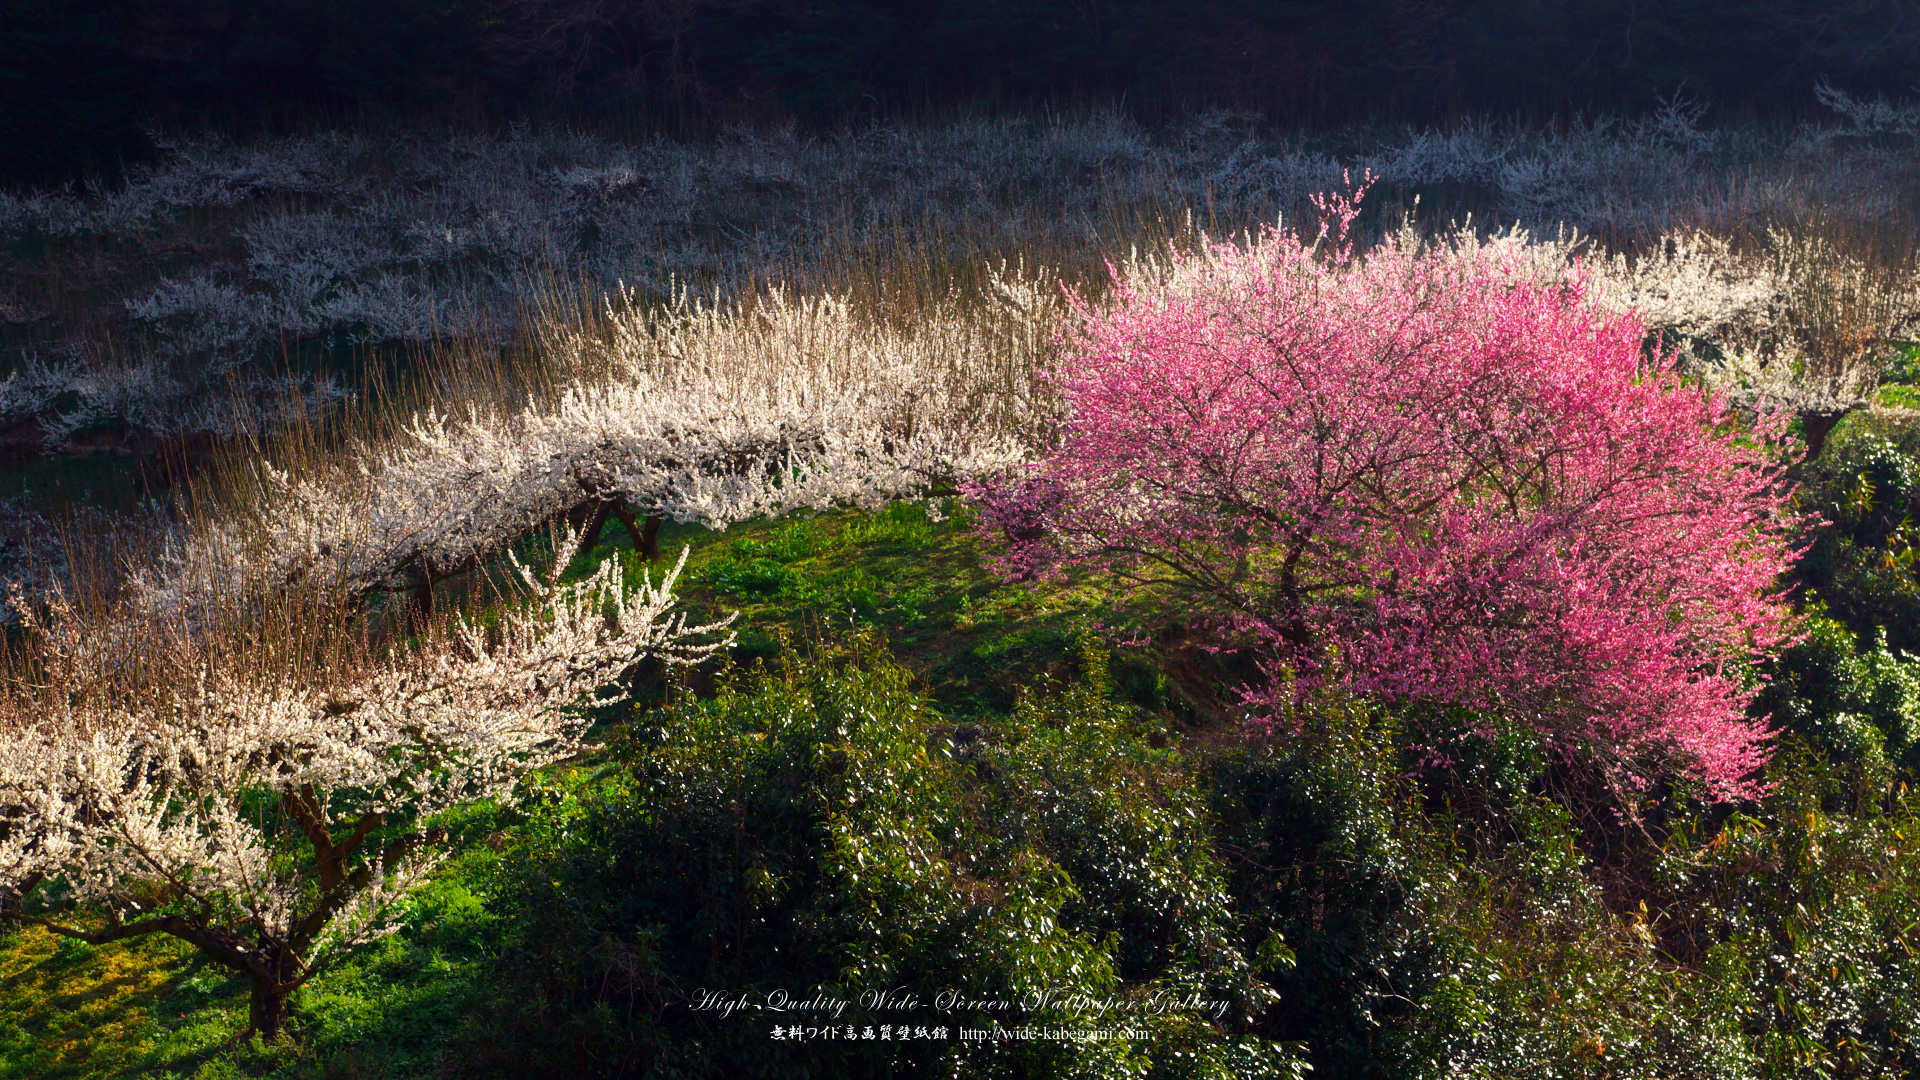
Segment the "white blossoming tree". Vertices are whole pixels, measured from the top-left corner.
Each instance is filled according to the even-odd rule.
[[[893,326],[834,296],[802,297],[775,290],[748,303],[701,303],[683,294],[673,305],[656,309],[630,300],[595,317],[552,320],[540,345],[553,368],[571,375],[547,399],[416,415],[389,438],[352,447],[336,460],[296,472],[261,465],[251,502],[178,535],[168,554],[135,574],[134,591],[154,611],[187,611],[213,593],[298,586],[327,590],[349,608],[370,594],[400,595],[417,618],[431,610],[436,585],[479,570],[498,552],[561,516],[584,528],[588,545],[614,519],[626,527],[636,548],[652,559],[664,520],[721,528],[742,520],[845,506],[874,509],[894,499],[941,493],[1028,459],[1052,413],[1037,369],[1059,324],[1059,293],[1044,275],[1013,266],[991,274],[992,297],[973,307],[956,298],[932,306],[909,326]]]
[[[559,584],[558,573],[578,551],[578,536],[562,535],[554,572],[543,577],[513,562],[532,594],[489,625],[460,620],[411,647],[377,659],[362,644],[322,661],[286,659],[296,649],[212,650],[204,625],[179,634],[138,630],[118,636],[59,595],[25,618],[29,655],[15,657],[0,714],[0,916],[94,944],[159,933],[184,940],[251,983],[251,1029],[273,1039],[286,1017],[289,995],[349,949],[395,929],[398,904],[436,863],[443,835],[431,825],[435,813],[480,799],[511,799],[519,776],[574,753],[588,723],[586,709],[618,700],[618,678],[644,657],[679,665],[696,662],[724,646],[723,623],[694,627],[672,612],[672,587],[686,556],[659,583],[624,589],[616,561],[575,584]]]
[[[1791,413],[1800,421],[1809,460],[1819,456],[1829,434],[1850,411],[1874,407],[1883,372],[1899,345],[1920,333],[1920,282],[1911,263],[1871,261],[1846,251],[1816,228],[1797,233],[1774,228],[1759,251],[1738,252],[1727,240],[1700,232],[1672,234],[1636,260],[1615,255],[1596,260],[1595,269],[1605,301],[1640,315],[1651,327],[1666,334],[1688,368],[1754,408]]]

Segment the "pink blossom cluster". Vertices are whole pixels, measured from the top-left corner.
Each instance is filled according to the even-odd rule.
[[[1284,713],[1292,687],[1328,681],[1393,700],[1439,702],[1526,721],[1559,751],[1596,765],[1619,791],[1661,775],[1690,775],[1718,800],[1755,794],[1767,751],[1768,726],[1749,718],[1740,667],[1786,641],[1792,627],[1777,584],[1790,559],[1776,421],[1740,424],[1722,399],[1644,355],[1644,323],[1589,302],[1581,270],[1544,282],[1497,248],[1426,250],[1393,239],[1358,256],[1339,239],[1357,200],[1329,203],[1330,231],[1317,243],[1277,229],[1243,244],[1213,245],[1163,265],[1156,275],[1116,274],[1114,302],[1087,307],[1054,372],[1068,410],[1058,445],[1019,480],[977,488],[984,526],[1009,541],[1002,570],[1028,576],[1069,562],[1101,566],[1136,584],[1173,586],[1228,643],[1260,649],[1273,686],[1247,692],[1269,717]]]

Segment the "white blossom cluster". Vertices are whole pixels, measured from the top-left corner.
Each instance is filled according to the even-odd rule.
[[[218,141],[156,136],[166,164],[139,171],[130,183],[115,187],[89,184],[84,191],[10,193],[0,197],[0,226],[9,234],[32,233],[56,237],[92,234],[130,236],[152,225],[159,219],[188,210],[234,207],[262,197],[306,197],[334,195],[338,189],[338,161],[351,136],[325,135],[320,137],[269,141],[247,146]]]
[[[1849,120],[1849,128],[1842,134],[1855,137],[1898,136],[1920,136],[1920,103],[1904,101],[1895,102],[1882,98],[1866,101],[1860,100],[1829,84],[1823,83],[1815,87],[1816,97],[1820,104]]]
[[[616,561],[574,585],[554,583],[574,552],[574,538],[562,537],[556,569],[547,581],[514,563],[531,596],[487,626],[462,621],[409,651],[352,665],[314,665],[256,652],[214,657],[194,635],[156,632],[139,642],[118,641],[56,593],[41,616],[25,619],[38,669],[15,670],[0,707],[0,890],[55,882],[66,900],[99,904],[115,922],[168,913],[224,935],[229,965],[274,970],[267,953],[291,949],[308,971],[334,950],[391,930],[393,907],[436,859],[418,834],[378,833],[383,826],[411,826],[446,808],[482,798],[509,799],[520,775],[575,753],[586,724],[583,708],[605,703],[622,672],[647,656],[670,663],[694,663],[724,646],[720,624],[695,627],[670,611],[678,565],[659,582],[626,590]],[[287,857],[283,832],[313,848],[311,864]]]
[[[1590,262],[1602,302],[1637,313],[1665,336],[1684,368],[1724,388],[1752,407],[1801,413],[1837,414],[1872,404],[1893,342],[1920,337],[1920,276],[1913,267],[1878,266],[1843,251],[1824,236],[1773,230],[1757,250],[1737,251],[1725,240],[1699,231],[1670,236],[1650,252],[1631,259],[1616,254],[1595,256]]]
[[[1588,280],[1595,303],[1640,317],[1686,372],[1728,391],[1748,407],[1795,412],[1836,412],[1871,406],[1892,344],[1920,336],[1920,267],[1877,265],[1845,252],[1819,232],[1792,232],[1768,229],[1763,240],[1740,248],[1725,238],[1699,230],[1663,235],[1646,249],[1630,255],[1605,250],[1566,230],[1549,240],[1516,228],[1486,236],[1464,228],[1432,240],[1459,250],[1496,245],[1513,257],[1517,272],[1538,281],[1554,280],[1576,270]]]

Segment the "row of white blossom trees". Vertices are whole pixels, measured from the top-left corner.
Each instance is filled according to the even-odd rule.
[[[541,351],[569,379],[544,398],[417,415],[395,437],[305,470],[260,464],[250,506],[183,534],[135,583],[149,604],[171,610],[210,590],[323,584],[352,604],[371,594],[407,593],[418,610],[430,610],[436,583],[479,570],[509,543],[557,516],[584,527],[590,547],[606,523],[618,520],[650,559],[663,520],[720,528],[750,518],[949,492],[968,478],[1001,472],[1029,458],[1058,420],[1051,389],[1038,373],[1064,326],[1060,287],[1045,274],[1001,267],[978,297],[951,296],[891,321],[842,298],[772,292],[727,304],[680,296],[666,307],[648,307],[627,296],[588,316],[548,320]],[[1512,249],[1524,271],[1550,281],[1577,270],[1591,276],[1595,302],[1643,318],[1687,370],[1754,409],[1796,413],[1813,456],[1845,412],[1870,405],[1897,342],[1920,332],[1920,277],[1844,254],[1830,241],[1775,232],[1765,248],[1743,251],[1709,233],[1678,234],[1632,258],[1607,252],[1574,235],[1540,239],[1518,229],[1487,236],[1467,226],[1426,241],[1464,254],[1490,244]],[[1127,289],[1154,288],[1179,276],[1177,260],[1135,256],[1119,271]]]
[[[145,441],[277,426],[274,404],[288,393],[325,402],[333,388],[266,377],[289,342],[420,343],[511,334],[545,267],[606,289],[623,280],[660,295],[689,280],[732,287],[777,266],[796,269],[893,257],[898,241],[967,257],[1039,244],[1089,251],[1183,206],[1206,205],[1210,220],[1240,225],[1300,209],[1350,167],[1367,169],[1403,191],[1451,192],[1499,221],[1645,237],[1710,210],[1722,220],[1785,221],[1809,190],[1863,222],[1899,221],[1914,183],[1914,103],[1862,102],[1828,89],[1820,97],[1834,121],[1775,130],[1702,128],[1702,110],[1678,99],[1643,119],[1529,128],[1471,120],[1439,130],[1357,132],[1342,140],[1277,136],[1252,116],[1208,111],[1153,132],[1119,114],[961,119],[923,126],[878,125],[825,139],[794,131],[727,131],[714,140],[625,142],[552,129],[430,136],[331,132],[236,143],[206,137],[166,140],[161,162],[131,170],[124,183],[78,191],[0,191],[0,238],[84,254],[85,275],[16,263],[23,287],[0,281],[0,315],[25,333],[32,352],[0,388],[0,437],[54,449],[115,428]]]
[[[432,816],[475,799],[511,800],[518,777],[578,752],[590,708],[617,703],[624,677],[640,662],[696,663],[725,645],[724,622],[695,626],[670,613],[678,565],[659,583],[626,588],[616,559],[574,585],[559,582],[609,518],[626,520],[649,557],[662,518],[722,527],[745,518],[926,495],[1027,460],[1047,413],[1034,365],[1057,326],[1055,292],[1016,272],[995,276],[986,313],[948,302],[907,323],[867,318],[839,299],[765,296],[749,307],[682,302],[661,311],[618,302],[590,321],[553,328],[544,344],[554,365],[579,377],[556,392],[519,405],[415,417],[396,437],[297,473],[263,464],[249,502],[180,527],[162,558],[133,567],[111,599],[79,605],[57,586],[11,597],[22,628],[0,709],[0,916],[94,943],[163,932],[185,940],[250,982],[252,1028],[271,1038],[285,1020],[289,995],[346,950],[392,929],[397,908],[444,849]],[[430,616],[434,584],[460,572],[498,575],[503,563],[517,586],[495,622]],[[368,606],[397,591],[410,606],[406,636],[375,637]],[[516,542],[557,526],[553,562],[541,576],[516,561]]]
[[[683,296],[665,309],[618,301],[591,317],[549,325],[541,346],[550,363],[576,376],[556,392],[531,402],[473,406],[462,415],[418,414],[393,438],[297,473],[262,463],[251,501],[237,512],[180,535],[163,558],[139,576],[135,591],[157,610],[187,608],[212,591],[304,585],[356,602],[372,593],[410,592],[419,608],[429,608],[434,584],[481,568],[509,544],[558,516],[584,525],[589,547],[608,520],[622,520],[650,559],[663,519],[718,528],[751,518],[838,506],[877,507],[892,499],[953,491],[959,482],[1025,461],[1051,414],[1036,368],[1059,325],[1059,292],[1044,277],[1005,267],[990,276],[988,296],[973,305],[952,296],[899,323],[872,317],[844,299],[768,293],[747,304],[705,303]]]

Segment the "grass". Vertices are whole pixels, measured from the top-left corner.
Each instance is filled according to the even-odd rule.
[[[195,970],[194,949],[171,939],[154,938],[95,948],[36,928],[9,934],[0,944],[0,1077],[23,1078],[116,1075],[128,1071],[159,1046],[189,1032],[188,1042],[204,1042],[230,1032],[232,1019],[218,1006],[209,1008],[206,993],[219,985]]]
[[[1043,677],[1065,677],[1078,669],[1081,642],[1099,626],[1134,627],[1143,615],[1133,602],[1113,594],[1099,581],[1077,575],[1041,584],[1004,582],[983,560],[971,517],[954,500],[930,504],[900,502],[876,514],[840,512],[781,522],[752,521],[717,534],[695,528],[663,529],[661,547],[669,556],[683,546],[691,550],[679,594],[690,609],[705,616],[740,611],[735,660],[775,656],[785,643],[815,639],[861,625],[877,630],[900,662],[919,677],[945,715],[962,722],[1011,710],[1020,687]],[[1193,718],[1201,706],[1155,676],[1173,656],[1166,649],[1123,649],[1114,661],[1114,678],[1138,705],[1174,717]],[[639,565],[623,532],[610,530],[592,558],[623,557],[637,574]]]

